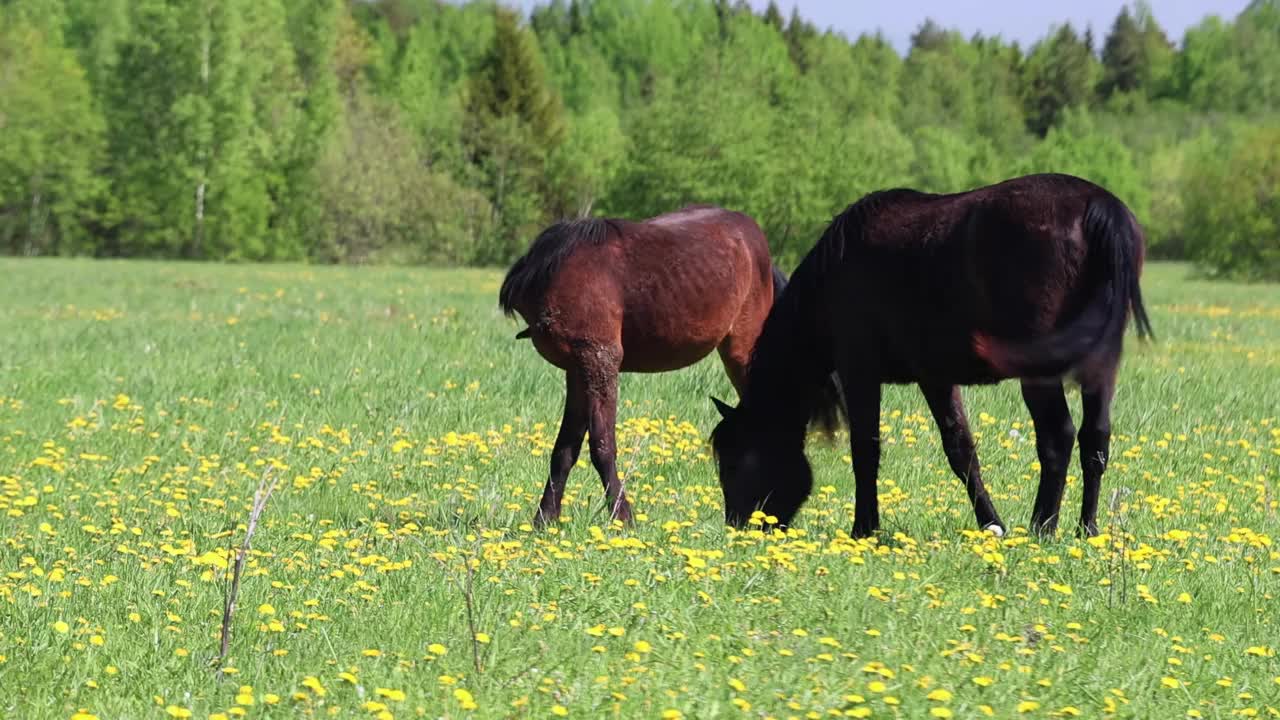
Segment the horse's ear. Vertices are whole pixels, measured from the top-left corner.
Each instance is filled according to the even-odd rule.
[[[712,395],[711,399],[715,405],[723,419],[730,419],[735,412],[735,409]]]

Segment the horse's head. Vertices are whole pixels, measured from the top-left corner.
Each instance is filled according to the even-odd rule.
[[[787,527],[807,497],[812,487],[812,473],[803,449],[803,441],[795,442],[778,432],[757,415],[747,410],[732,407],[713,397],[714,402],[722,417],[712,433],[711,440],[725,502],[725,522],[741,530],[756,510],[777,518],[778,527]]]

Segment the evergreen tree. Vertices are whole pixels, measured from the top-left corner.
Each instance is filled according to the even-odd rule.
[[[517,16],[510,10],[498,7],[495,11],[495,38],[489,53],[481,62],[468,87],[464,136],[471,153],[471,160],[485,177],[485,188],[493,205],[498,232],[491,260],[504,259],[528,242],[526,235],[544,220],[542,209],[551,193],[544,180],[546,158],[559,144],[565,130],[560,99],[548,86],[535,37],[519,25]]]
[[[775,0],[770,0],[763,17],[764,21],[781,33],[784,29],[785,21],[781,12]]]
[[[1024,86],[1027,121],[1029,129],[1040,135],[1045,134],[1066,108],[1085,105],[1093,89],[1095,73],[1094,60],[1071,25],[1067,23],[1057,29],[1050,38],[1036,45],[1026,63]]]
[[[924,52],[943,49],[952,42],[954,33],[947,31],[931,18],[927,18],[910,38],[910,52],[920,51]]]
[[[808,46],[818,35],[817,28],[799,15],[798,7],[793,6],[793,11],[784,33],[790,56],[797,67],[803,72],[807,72],[810,66],[810,62]]]
[[[1099,92],[1104,98],[1118,92],[1130,92],[1140,87],[1147,73],[1146,62],[1145,41],[1136,23],[1125,5],[1117,16],[1105,41],[1102,54],[1103,73],[1099,86]]]

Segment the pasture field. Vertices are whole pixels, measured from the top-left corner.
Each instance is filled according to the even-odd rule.
[[[607,525],[599,482],[584,453],[569,481],[563,524],[541,533],[529,527],[560,416],[564,382],[495,307],[500,271],[178,264],[0,259],[0,718],[403,718],[644,717],[665,718],[1276,717],[1280,709],[1280,287],[1194,282],[1183,266],[1149,264],[1143,286],[1158,338],[1145,348],[1130,338],[1114,411],[1113,463],[1103,482],[1099,537],[1085,542],[1071,533],[1081,497],[1076,471],[1069,480],[1061,532],[1043,543],[1025,533],[1038,473],[1029,417],[1014,383],[965,391],[988,487],[1013,532],[1003,540],[977,532],[962,486],[950,473],[922,397],[913,387],[887,390],[881,429],[885,441],[880,490],[884,537],[850,542],[852,484],[846,447],[810,444],[816,490],[788,536],[728,532],[706,438],[718,417],[707,395],[736,398],[714,355],[685,372],[622,378],[618,459],[640,519],[631,530]],[[253,536],[225,668],[214,668],[230,556],[243,539],[255,489],[264,475],[279,481]]]

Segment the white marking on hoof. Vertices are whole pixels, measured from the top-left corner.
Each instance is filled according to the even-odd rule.
[[[1003,537],[1005,533],[1003,528],[997,524],[993,523],[984,527],[984,530],[991,532],[994,535],[999,538]]]

